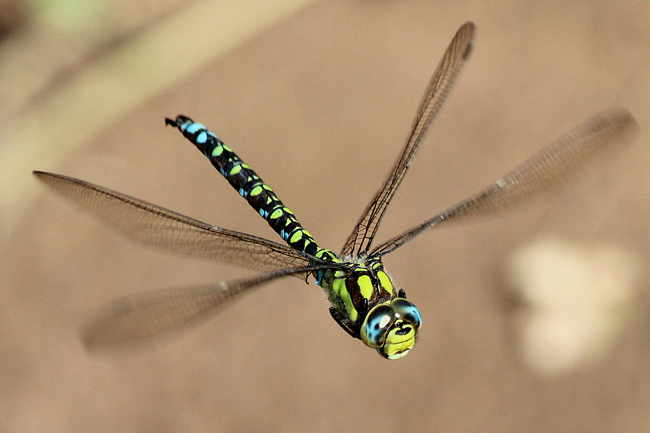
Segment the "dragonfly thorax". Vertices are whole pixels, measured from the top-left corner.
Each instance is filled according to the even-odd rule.
[[[390,277],[384,270],[380,258],[367,259],[363,257],[352,261],[343,261],[345,267],[321,273],[318,282],[328,293],[332,305],[330,312],[339,325],[354,337],[360,339],[369,347],[376,349],[385,358],[396,359],[405,355],[415,344],[415,336],[421,324],[421,315],[413,304],[405,299],[405,292],[401,290],[397,291]]]

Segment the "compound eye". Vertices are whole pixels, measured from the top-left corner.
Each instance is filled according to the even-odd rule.
[[[372,309],[367,315],[361,327],[360,336],[363,343],[372,348],[379,348],[383,346],[386,338],[387,333],[396,320],[395,314],[390,304],[379,304]]]
[[[396,318],[401,320],[412,325],[415,331],[417,331],[421,325],[422,321],[421,315],[419,311],[414,304],[407,300],[402,298],[395,298],[391,303],[392,308],[394,312]]]

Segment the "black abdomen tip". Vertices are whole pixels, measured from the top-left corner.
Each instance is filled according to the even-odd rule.
[[[175,120],[166,117],[165,120],[165,125],[169,126],[170,125],[180,129],[181,125],[185,124],[186,123],[194,123],[194,121],[190,118],[186,116],[182,115],[178,115]]]

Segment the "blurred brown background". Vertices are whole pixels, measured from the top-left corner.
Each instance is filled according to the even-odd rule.
[[[637,432],[650,430],[650,304],[648,300],[650,181],[647,150],[650,82],[650,4],[646,1],[395,1],[391,0],[164,2],[30,3],[4,2],[0,48],[0,236],[0,432],[362,431],[511,432]],[[478,24],[474,52],[385,219],[379,237],[387,239],[486,185],[567,129],[598,112],[618,106],[629,107],[643,128],[635,147],[594,180],[546,204],[487,221],[426,234],[384,259],[386,267],[423,312],[424,324],[417,347],[403,360],[388,363],[340,330],[328,315],[326,299],[317,286],[289,279],[262,288],[203,325],[140,349],[99,356],[88,355],[77,338],[80,324],[113,298],[141,291],[214,282],[252,274],[231,267],[195,261],[143,248],[116,234],[35,182],[31,169],[55,171],[98,183],[220,226],[278,240],[276,236],[190,144],[163,123],[164,117],[184,113],[207,125],[267,181],[321,244],[337,251],[397,156],[427,81],[456,29],[468,19]],[[526,315],[541,307],[514,298],[507,265],[519,249],[550,236],[584,251],[602,248],[619,250],[630,281],[612,280],[616,300],[602,308],[615,324],[593,337],[597,342],[557,368],[539,368],[565,356],[551,332],[539,327],[549,350],[527,350],[538,341],[526,329]],[[600,295],[589,287],[563,307],[563,317],[578,318],[576,308]]]

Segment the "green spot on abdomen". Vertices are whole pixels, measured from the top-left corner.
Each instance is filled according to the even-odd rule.
[[[222,155],[223,151],[224,150],[222,145],[218,145],[213,149],[212,154],[213,157],[218,157]]]
[[[290,239],[290,243],[295,243],[299,241],[302,237],[302,231],[298,230],[300,231],[297,231],[292,235]]]
[[[255,186],[250,192],[250,195],[254,197],[255,196],[259,195],[262,191],[263,190],[261,186],[257,185],[259,186]]]
[[[242,170],[242,166],[240,165],[236,165],[230,170],[229,175],[233,176],[237,174]]]
[[[275,219],[280,218],[283,214],[284,213],[282,209],[275,209],[271,214],[269,218],[271,219]]]

